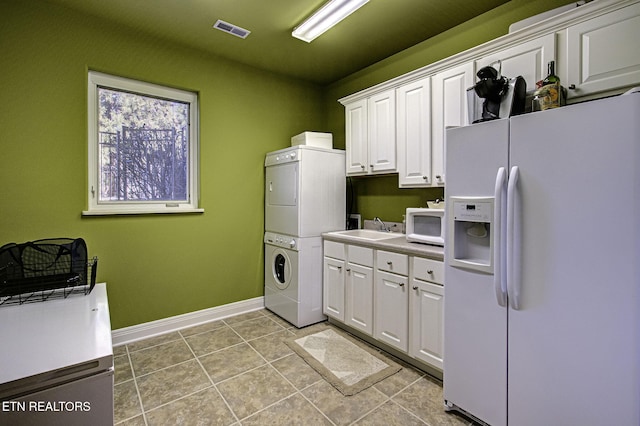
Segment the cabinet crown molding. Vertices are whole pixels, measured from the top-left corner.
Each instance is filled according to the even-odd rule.
[[[427,77],[447,69],[482,57],[544,35],[565,30],[571,26],[637,3],[640,0],[593,0],[581,6],[489,41],[477,46],[386,81],[349,95],[338,99],[341,104],[345,105],[368,97],[383,91],[392,89],[419,79]]]

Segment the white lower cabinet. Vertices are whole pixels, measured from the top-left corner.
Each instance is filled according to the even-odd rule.
[[[344,308],[345,294],[344,269],[345,261],[324,256],[323,291],[323,311],[325,315],[330,316],[340,321],[344,321]]]
[[[408,350],[408,294],[407,289],[408,277],[377,270],[376,275],[375,313],[374,316],[375,325],[374,330],[374,335],[377,339],[405,352]]]
[[[410,322],[409,327],[409,355],[440,369],[443,365],[443,341],[444,325],[443,321],[444,293],[444,275],[443,262],[424,258],[413,257],[411,268],[411,291],[409,311]]]
[[[376,262],[374,324],[374,337],[404,352],[408,350],[408,255],[380,250],[376,250]]]
[[[444,291],[442,286],[414,279],[411,284],[412,288],[411,304],[409,310],[411,319],[410,330],[410,341],[409,354],[414,357],[442,369],[443,355],[443,313]]]
[[[444,270],[442,261],[388,251],[330,241],[324,241],[324,313],[334,319],[414,358],[437,369],[442,370],[443,362],[443,334]]]
[[[373,249],[328,241],[324,241],[323,308],[323,312],[327,315],[369,335],[373,335]]]
[[[373,335],[373,249],[356,246],[347,246],[347,255],[348,261],[346,273],[345,323],[350,326],[363,332],[369,335]]]

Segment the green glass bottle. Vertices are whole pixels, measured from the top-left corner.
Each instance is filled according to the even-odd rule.
[[[555,73],[555,61],[550,61],[548,64],[548,74],[542,82],[541,86],[536,93],[540,106],[540,109],[543,110],[560,107],[563,103],[563,94],[560,79]]]
[[[558,83],[558,86],[560,82],[560,78],[555,74],[555,61],[550,61],[548,64],[548,74],[544,80],[543,81],[543,85],[554,84]]]

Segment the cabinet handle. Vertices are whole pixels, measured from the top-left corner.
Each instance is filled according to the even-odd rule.
[[[347,267],[346,272],[350,273],[352,271],[350,270],[352,269],[348,268]]]
[[[569,91],[570,90],[574,90],[576,89],[576,85],[574,84],[572,84],[568,86]]]
[[[392,266],[392,261],[387,261],[387,265]]]
[[[418,290],[418,288],[420,287],[416,286],[411,287],[414,289],[412,290]]]
[[[337,266],[338,271],[339,270],[342,270],[342,266]]]
[[[404,287],[405,284],[403,283],[399,283],[397,284],[401,287]]]
[[[370,168],[373,169],[374,167],[374,165],[372,164],[370,164]]]
[[[426,180],[424,181],[428,180],[428,177],[427,176],[422,176],[423,180]]]
[[[433,275],[433,270],[427,270],[427,274],[432,275]]]
[[[441,179],[441,175],[437,175],[435,176],[439,181]]]
[[[361,169],[364,170],[365,168],[365,166],[363,165],[361,165]]]

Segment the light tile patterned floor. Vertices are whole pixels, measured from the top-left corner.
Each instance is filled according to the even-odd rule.
[[[261,310],[194,327],[114,348],[115,362],[115,425],[126,425],[403,425],[457,426],[474,424],[458,414],[443,412],[441,383],[420,371],[399,361],[404,367],[400,372],[353,396],[345,397],[325,381],[282,341],[301,331],[266,310]]]

